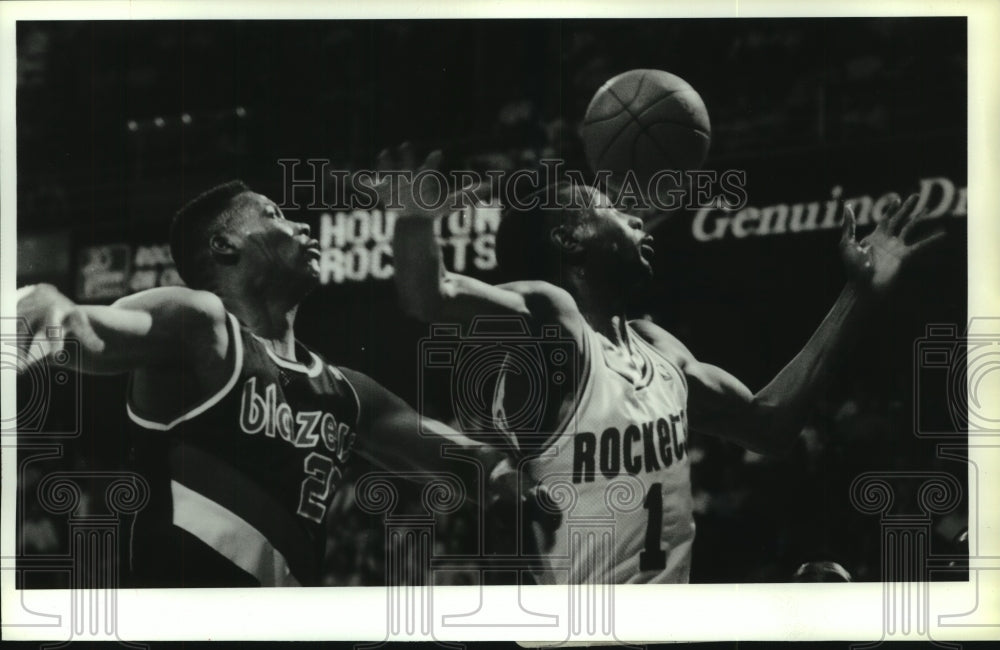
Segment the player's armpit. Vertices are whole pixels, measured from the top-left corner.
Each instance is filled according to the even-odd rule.
[[[689,365],[685,373],[689,388],[689,425],[691,430],[726,439],[754,452],[769,455],[785,453],[794,443],[801,429],[801,414],[786,402],[776,398],[772,391],[764,390],[754,393],[739,380],[726,371],[710,364],[696,362]]]
[[[788,442],[776,425],[772,411],[758,401],[752,391],[733,375],[714,365],[693,361],[685,369],[685,375],[688,385],[688,422],[691,430],[728,440],[757,453],[768,454],[778,453],[786,447]]]
[[[736,377],[719,367],[699,361],[678,339],[651,321],[638,320],[630,323],[641,336],[680,368],[684,375],[688,389],[688,425],[692,431],[725,439],[758,453],[779,453],[788,447],[795,438],[787,433],[789,428],[780,421],[780,409],[770,406],[763,397],[755,394]]]

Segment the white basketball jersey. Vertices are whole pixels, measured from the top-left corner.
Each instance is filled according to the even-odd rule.
[[[535,575],[540,584],[655,583],[686,583],[689,579],[694,527],[689,461],[687,449],[686,381],[680,369],[629,327],[630,340],[643,363],[637,370],[606,337],[585,326],[582,381],[573,409],[539,455],[521,461],[520,468],[547,487],[553,499],[562,510],[562,521],[551,547],[543,550],[542,568]]]

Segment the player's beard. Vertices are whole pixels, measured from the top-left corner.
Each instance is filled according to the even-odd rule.
[[[287,262],[280,266],[279,277],[275,278],[277,285],[274,289],[290,298],[294,298],[297,302],[301,302],[319,286],[320,282],[319,261],[311,256],[306,249],[297,245],[290,251],[283,251],[281,255],[286,256]]]
[[[645,301],[651,281],[651,267],[641,256],[638,249],[626,242],[616,245],[611,245],[590,252],[583,266],[591,288],[622,301],[626,306],[632,307]]]
[[[320,282],[319,278],[308,265],[296,264],[277,264],[263,270],[261,278],[255,289],[261,295],[267,296],[269,301],[291,306],[298,305],[319,286]]]
[[[301,302],[307,297],[319,286],[320,282],[319,277],[313,274],[310,268],[304,273],[296,273],[293,278],[290,278],[287,287],[288,293],[296,297],[296,302]]]
[[[623,294],[627,311],[642,310],[647,300],[651,284],[652,274],[647,262],[641,259],[631,260],[624,271],[622,281]]]

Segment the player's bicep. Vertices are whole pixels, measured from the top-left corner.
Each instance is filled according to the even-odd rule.
[[[447,271],[442,277],[439,303],[431,312],[433,319],[438,322],[468,322],[477,316],[488,315],[529,315],[528,308],[523,295],[504,287],[493,285],[471,277]]]
[[[221,301],[214,295],[182,288],[163,288],[126,296],[110,306],[86,306],[88,317],[96,332],[106,344],[99,358],[93,360],[96,369],[111,372],[133,370],[141,367],[179,364],[189,360],[202,360],[225,356],[228,340],[228,332],[225,325],[226,313]]]
[[[711,364],[696,362],[688,366],[686,373],[689,390],[688,404],[689,424],[692,430],[729,440],[753,451],[766,451],[762,443],[768,432],[762,429],[765,419],[758,416],[761,409],[752,391],[740,380],[728,372]]]

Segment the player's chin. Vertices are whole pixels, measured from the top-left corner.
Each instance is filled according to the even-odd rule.
[[[651,284],[655,274],[652,260],[645,256],[640,255],[639,268],[637,271],[637,281],[636,283],[641,290],[646,289]]]
[[[321,283],[321,267],[318,258],[310,258],[305,260],[299,265],[294,278],[290,284],[300,287],[304,293],[309,293]]]
[[[621,278],[622,286],[628,295],[633,295],[641,293],[646,290],[651,283],[653,276],[653,270],[651,264],[646,260],[641,258],[629,266]]]
[[[321,266],[320,262],[321,256],[308,251],[300,259],[299,266],[303,275],[309,277],[319,278],[321,274]]]
[[[646,280],[650,279],[653,275],[654,270],[652,261],[650,256],[645,255],[644,253],[640,252],[638,256],[638,268],[637,273],[641,279]]]
[[[307,291],[311,291],[321,284],[321,276],[322,274],[318,264],[312,264],[309,268],[308,274],[304,281]]]

